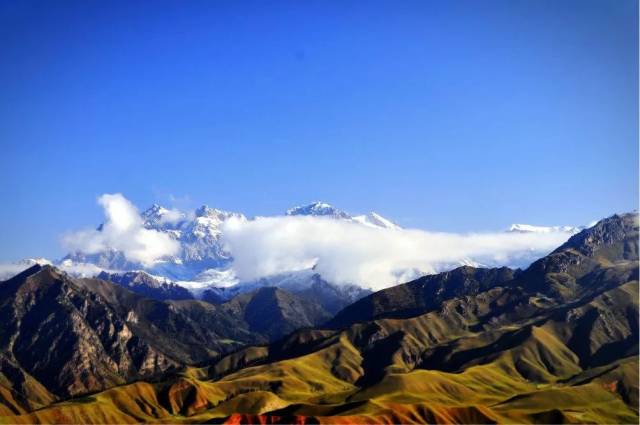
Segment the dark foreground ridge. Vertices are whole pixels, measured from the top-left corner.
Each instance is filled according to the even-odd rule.
[[[249,344],[264,344],[302,327],[310,327],[328,320],[328,314],[319,307],[277,288],[263,288],[244,294],[220,305],[193,300],[160,301],[143,297],[122,287],[100,279],[75,279],[49,265],[36,265],[0,285],[0,373],[0,391],[6,391],[8,396],[0,398],[0,410],[16,413],[32,410],[55,401],[98,391],[142,379],[160,379],[169,372],[181,369],[185,366],[205,362]]]

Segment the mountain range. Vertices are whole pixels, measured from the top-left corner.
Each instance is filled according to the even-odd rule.
[[[264,286],[278,286],[304,297],[320,297],[321,303],[329,312],[334,313],[351,302],[371,292],[355,284],[337,285],[323,279],[311,269],[265,276],[256,280],[240,282],[235,276],[231,267],[233,259],[221,240],[223,223],[230,219],[245,221],[249,220],[242,214],[202,206],[190,214],[155,204],[141,214],[145,228],[164,233],[180,243],[181,250],[179,255],[157,263],[150,267],[129,261],[122,252],[111,250],[90,254],[79,251],[72,252],[63,258],[60,264],[69,270],[82,270],[81,276],[94,275],[126,286],[132,290],[159,300],[197,298],[216,303],[224,302],[239,294]],[[352,216],[323,202],[315,202],[309,205],[292,208],[286,211],[286,216],[306,216],[332,218],[360,224],[369,227],[387,229],[401,229],[398,225],[374,212],[364,215]],[[82,265],[90,265],[90,272],[86,273]],[[185,288],[190,294],[180,289]]]
[[[127,423],[150,422],[189,423],[442,423],[638,423],[638,217],[637,213],[611,216],[571,236],[567,242],[522,270],[463,266],[365,295],[332,313],[313,296],[301,297],[283,288],[263,285],[216,303],[190,299],[161,301],[130,290],[142,285],[157,286],[143,275],[131,275],[121,282],[71,276],[50,265],[35,265],[0,285],[0,423]]]
[[[182,365],[204,362],[248,344],[265,343],[275,340],[298,328],[321,324],[331,317],[323,308],[275,287],[265,287],[240,295],[225,303],[216,305],[196,300],[174,300],[164,302],[146,298],[105,280],[89,278],[75,278],[49,265],[35,266],[0,284],[0,318],[4,326],[0,330],[0,373],[7,387],[1,387],[12,402],[5,406],[15,413],[57,400],[104,389],[137,379],[159,376]],[[22,395],[34,393],[35,398]]]
[[[249,220],[243,214],[211,208],[205,205],[197,209],[192,213],[186,213],[155,204],[141,214],[144,227],[166,234],[180,243],[181,249],[179,255],[166,259],[148,268],[149,272],[175,280],[202,282],[215,286],[228,286],[236,283],[232,275],[210,273],[211,269],[218,270],[225,270],[233,260],[231,254],[225,247],[221,239],[223,223],[231,219],[242,221]],[[393,229],[400,229],[398,225],[374,212],[364,215],[352,216],[323,202],[315,202],[309,205],[292,208],[286,211],[286,216],[302,216],[323,217],[354,222],[371,227]],[[131,263],[122,252],[108,250],[95,254],[87,254],[81,251],[72,252],[63,259],[76,263],[90,263],[107,270],[130,270],[145,266],[139,263]],[[103,229],[101,224],[97,230]]]
[[[191,212],[180,211],[155,204],[140,214],[141,223],[145,228],[165,235],[179,244],[180,249],[178,253],[151,264],[145,264],[130,260],[121,250],[105,248],[98,252],[89,253],[75,249],[59,261],[51,261],[43,259],[28,259],[9,267],[5,277],[34,264],[53,264],[78,277],[99,277],[122,285],[135,292],[158,300],[177,299],[201,299],[215,303],[221,303],[229,300],[240,293],[250,291],[263,286],[276,286],[303,297],[320,299],[323,306],[331,315],[361,297],[372,292],[361,282],[337,283],[323,277],[313,266],[306,269],[275,273],[241,281],[234,272],[234,259],[223,240],[224,225],[230,220],[244,222],[253,221],[240,213],[230,212],[203,206]],[[387,231],[401,231],[402,227],[374,212],[362,215],[351,215],[324,202],[315,202],[307,205],[290,208],[284,216],[297,217],[314,217],[351,223],[373,229],[383,229]],[[583,229],[567,226],[546,227],[517,224],[508,228],[507,233],[554,233],[569,236]],[[424,275],[429,271],[410,267],[405,270],[394,270],[396,274],[410,277]],[[480,265],[472,258],[466,258],[457,265]],[[98,232],[104,231],[104,223],[97,227]],[[533,249],[529,256],[536,255]]]

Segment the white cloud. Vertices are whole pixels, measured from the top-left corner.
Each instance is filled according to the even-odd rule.
[[[233,269],[242,281],[282,272],[305,269],[315,265],[317,271],[327,280],[339,283],[355,283],[378,289],[409,280],[419,274],[439,272],[462,264],[479,263],[487,265],[522,265],[535,258],[544,255],[567,240],[570,235],[561,232],[543,233],[481,233],[469,234],[439,233],[414,230],[381,229],[363,226],[357,223],[319,217],[261,217],[251,221],[229,220],[223,226],[223,240],[234,257]]]
[[[222,241],[233,256],[232,272],[242,281],[314,267],[327,280],[338,283],[354,283],[377,289],[408,281],[422,274],[447,270],[462,264],[469,264],[522,266],[534,259],[544,255],[568,239],[569,233],[558,231],[543,233],[504,232],[463,234],[431,232],[407,229],[387,229],[364,226],[360,223],[323,217],[297,216],[293,217],[260,217],[249,221],[231,218],[222,224]],[[137,208],[120,194],[105,194],[97,200],[104,209],[106,218],[101,231],[90,229],[67,234],[63,241],[67,248],[87,254],[95,254],[112,250],[120,251],[129,261],[141,263],[145,267],[151,266],[159,260],[178,254],[181,248],[178,242],[165,233],[145,228]],[[185,213],[175,210],[166,210],[161,219],[173,222],[185,217]],[[88,274],[93,270],[81,270]]]
[[[63,243],[68,249],[89,254],[94,254],[110,250],[120,251],[129,261],[138,262],[146,266],[150,266],[155,262],[165,257],[177,254],[180,249],[180,245],[168,235],[158,231],[144,228],[142,219],[136,207],[121,194],[105,194],[98,198],[98,202],[104,209],[106,219],[100,232],[92,229],[75,232],[67,235],[63,238]]]
[[[28,258],[16,262],[8,263],[0,263],[0,282],[8,279],[37,264],[43,265],[52,263],[48,260],[43,258]]]
[[[54,263],[46,259],[42,258],[31,259],[29,258],[10,263],[0,263],[0,281],[6,280],[28,269],[36,264],[43,265],[50,265]],[[87,263],[76,263],[68,259],[54,265],[59,269],[72,275],[78,277],[93,277],[100,273],[103,269],[93,264]]]
[[[177,209],[164,209],[160,218],[160,224],[164,225],[165,224],[176,224],[188,218],[190,214],[185,213]]]
[[[93,277],[97,275],[105,269],[102,268],[90,263],[76,263],[71,260],[67,259],[57,264],[57,267],[66,272],[76,277]]]

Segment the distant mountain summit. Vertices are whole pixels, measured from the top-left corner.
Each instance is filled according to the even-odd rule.
[[[224,240],[225,225],[228,221],[251,222],[260,218],[248,218],[243,214],[211,207],[204,205],[192,211],[182,211],[155,204],[139,214],[143,228],[159,232],[178,243],[180,248],[177,253],[159,259],[150,265],[131,261],[122,252],[108,247],[98,253],[72,252],[60,262],[54,262],[68,272],[78,276],[93,277],[104,271],[104,278],[144,295],[159,300],[197,298],[220,304],[242,293],[266,286],[280,287],[304,297],[318,297],[324,308],[332,314],[370,292],[361,287],[367,282],[352,282],[348,285],[327,281],[314,270],[284,271],[257,278],[252,281],[239,281],[234,269],[234,258]],[[316,217],[322,220],[333,220],[388,232],[399,232],[403,229],[395,222],[375,212],[353,215],[326,202],[318,201],[306,205],[298,206],[286,210],[285,217]],[[579,231],[582,227],[562,226],[545,227],[514,223],[509,229],[509,233],[550,233],[572,235]],[[35,263],[47,261],[40,259],[23,264],[6,265],[0,272],[0,278],[7,278]],[[397,269],[398,276],[404,276],[403,282],[428,273],[428,268]],[[461,265],[477,265],[486,263],[475,258],[466,258],[462,261],[440,266],[440,270]],[[533,260],[540,252],[532,252],[523,256],[522,263]],[[104,231],[104,225],[99,225],[97,231]],[[164,283],[158,283],[153,280],[158,279]],[[359,284],[360,290],[355,289]]]
[[[154,274],[160,275],[174,280],[201,281],[212,274],[206,272],[211,269],[221,270],[227,268],[233,262],[232,255],[224,247],[222,241],[223,224],[230,219],[247,221],[246,217],[240,213],[227,211],[203,205],[190,213],[164,207],[158,204],[154,204],[140,215],[146,228],[164,233],[180,243],[180,254],[159,263],[147,269]],[[323,217],[349,221],[376,228],[399,229],[398,225],[374,212],[364,215],[352,216],[324,202],[315,202],[308,205],[295,207],[286,211],[286,216],[304,216]],[[90,263],[106,270],[130,271],[143,268],[142,265],[127,260],[121,252],[114,250],[107,250],[94,254],[86,254],[82,252],[73,252],[63,259],[77,263]],[[221,286],[228,286],[228,282],[221,282]],[[103,229],[101,224],[97,230]]]
[[[373,227],[399,230],[401,227],[397,224],[375,212],[371,212],[365,215],[352,216],[352,220],[368,226]]]
[[[575,234],[586,228],[585,226],[539,226],[524,224],[512,224],[508,230],[508,232],[523,233],[549,233],[560,232],[570,234]]]
[[[230,253],[225,250],[221,241],[222,232],[221,228],[224,222],[232,218],[245,221],[246,217],[243,214],[221,210],[203,205],[192,213],[187,213],[155,204],[140,214],[145,228],[164,233],[180,243],[180,253],[176,256],[156,264],[152,267],[147,269],[153,273],[175,280],[197,280],[198,275],[212,268],[225,268],[232,260]],[[107,270],[129,271],[144,268],[143,265],[128,261],[121,252],[113,250],[108,250],[95,254],[86,254],[82,252],[75,252],[66,256],[63,260],[70,260],[76,263],[91,263]],[[101,224],[97,230],[103,229]]]
[[[148,298],[159,300],[174,300],[193,299],[194,295],[187,289],[170,281],[165,278],[157,278],[143,271],[135,271],[120,273],[110,273],[103,271],[96,276],[97,278],[115,283]]]
[[[175,210],[171,210],[156,204],[141,214],[146,228],[166,233],[181,243],[182,253],[173,263],[198,265],[203,268],[222,265],[231,259],[230,254],[224,250],[220,241],[221,233],[221,227],[223,223],[231,218],[247,220],[243,214],[221,210],[204,205],[194,211],[192,215]]]
[[[324,202],[317,201],[310,204],[291,208],[286,211],[286,216],[306,216],[329,217],[341,219],[351,219],[350,215]]]
[[[165,207],[155,204],[140,214],[145,228],[163,233],[180,243],[180,254],[173,257],[164,259],[149,267],[130,261],[118,250],[106,250],[93,254],[78,252],[71,253],[63,259],[70,265],[89,263],[108,271],[132,271],[144,269],[152,274],[168,278],[174,281],[199,282],[189,286],[202,287],[208,284],[217,287],[227,287],[237,283],[233,275],[227,272],[233,261],[231,253],[227,251],[222,241],[224,223],[231,219],[243,221],[249,220],[243,214],[214,208],[204,205],[189,213]],[[286,211],[286,216],[304,216],[323,217],[352,222],[374,228],[399,229],[398,225],[374,212],[364,215],[352,216],[341,210],[323,202],[315,202],[308,205],[291,208]],[[103,224],[96,228],[101,231]]]
[[[286,216],[304,216],[327,217],[355,222],[361,224],[371,227],[393,229],[400,229],[400,226],[388,219],[375,212],[371,212],[367,214],[353,216],[324,202],[317,201],[307,205],[294,207],[286,211]]]

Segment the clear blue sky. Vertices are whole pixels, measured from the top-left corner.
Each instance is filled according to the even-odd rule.
[[[638,9],[637,0],[369,1],[174,1],[108,1],[48,2],[15,0],[0,4],[0,260],[13,260],[28,256],[60,257],[59,236],[66,231],[99,223],[103,215],[95,200],[103,192],[121,192],[142,208],[156,201],[169,205],[174,197],[193,207],[203,203],[252,215],[280,213],[290,206],[320,199],[352,212],[377,211],[406,226],[448,231],[494,230],[518,221],[536,224],[580,224],[616,212],[635,209],[638,203]]]

